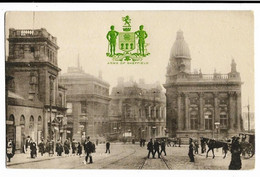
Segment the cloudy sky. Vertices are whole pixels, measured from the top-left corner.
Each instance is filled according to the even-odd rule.
[[[100,70],[103,74],[103,79],[110,83],[111,87],[116,85],[118,77],[126,77],[126,81],[132,75],[137,82],[140,78],[144,78],[146,83],[150,83],[158,81],[162,84],[165,83],[166,68],[169,58],[171,48],[176,38],[176,32],[180,29],[183,31],[185,40],[189,46],[192,59],[191,64],[192,71],[201,69],[203,74],[212,74],[215,70],[223,75],[231,71],[230,65],[233,57],[237,64],[237,69],[241,74],[241,78],[244,83],[242,87],[242,106],[246,105],[249,97],[250,106],[254,109],[254,23],[254,14],[250,11],[121,11],[55,12],[41,12],[37,11],[33,19],[33,12],[6,12],[6,36],[8,36],[8,28],[25,29],[33,29],[46,28],[48,32],[57,38],[59,47],[58,56],[58,64],[64,74],[68,67],[77,65],[77,58],[79,53],[81,66],[86,72],[97,76]],[[128,14],[132,20],[132,31],[138,30],[139,25],[143,25],[148,34],[147,43],[149,43],[148,50],[151,54],[143,60],[148,61],[149,65],[108,65],[107,62],[112,60],[105,55],[108,49],[108,43],[106,39],[106,35],[111,25],[114,25],[116,30],[120,32],[123,24],[122,18]],[[247,111],[244,107],[242,111]]]

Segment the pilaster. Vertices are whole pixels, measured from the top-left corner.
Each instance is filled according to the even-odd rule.
[[[188,93],[185,93],[184,97],[185,99],[185,130],[189,130],[190,129],[189,120],[189,97]]]
[[[204,119],[204,109],[203,111],[204,103],[204,93],[200,92],[199,95],[199,112],[200,116],[199,123],[199,129],[201,130],[205,130]]]

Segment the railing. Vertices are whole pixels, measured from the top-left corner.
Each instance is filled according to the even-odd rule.
[[[57,40],[55,36],[54,38],[50,33],[48,33],[46,29],[43,28],[39,29],[31,30],[33,29],[29,29],[17,30],[12,28],[10,29],[9,30],[9,38],[24,37],[43,37],[48,39],[52,42],[56,44],[57,44]]]
[[[227,74],[179,74],[181,75],[168,76],[170,75],[166,76],[167,77],[167,81],[168,83],[176,80],[183,81],[213,81],[224,80],[222,81],[230,79],[229,75]]]

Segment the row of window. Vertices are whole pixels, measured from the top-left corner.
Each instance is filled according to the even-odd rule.
[[[213,130],[213,117],[212,112],[208,111],[207,110],[204,114],[205,126],[205,130]],[[190,114],[190,129],[192,130],[196,130],[200,127],[197,126],[199,125],[198,123],[199,115],[198,117],[198,112],[196,111],[192,111]],[[228,124],[228,120],[227,113],[225,112],[221,112],[220,115],[220,127],[223,128],[227,128]]]
[[[29,128],[32,129],[34,128],[34,117],[32,116],[30,116],[29,123]],[[21,115],[20,120],[20,124],[18,125],[24,126],[26,122],[25,119],[24,115]],[[8,119],[8,121],[12,121],[14,126],[15,124],[15,118],[13,114],[11,114]],[[41,125],[42,125],[42,117],[40,116],[38,116],[38,126]]]

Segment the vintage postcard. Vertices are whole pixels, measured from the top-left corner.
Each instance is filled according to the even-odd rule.
[[[6,115],[5,119],[6,135],[6,168],[11,169],[108,169],[163,170],[255,170],[254,68],[254,11],[239,10],[235,11],[173,11],[110,11],[6,11],[5,16],[5,69]]]

